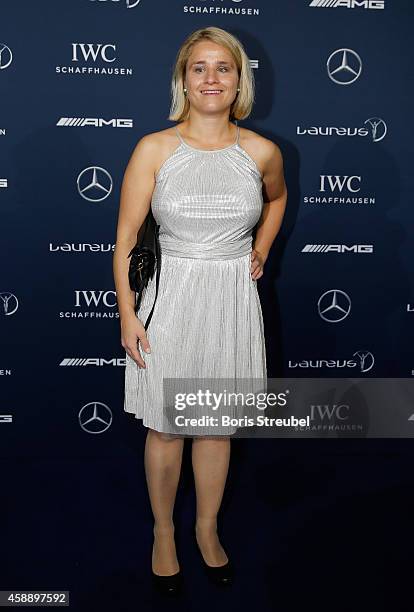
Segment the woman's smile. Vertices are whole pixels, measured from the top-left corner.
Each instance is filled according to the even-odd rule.
[[[222,91],[222,90],[217,89],[215,90],[201,90],[201,93],[204,95],[218,95],[223,92]]]

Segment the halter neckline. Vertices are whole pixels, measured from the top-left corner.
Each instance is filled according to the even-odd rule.
[[[182,137],[179,132],[177,125],[174,125],[175,129],[179,139],[184,146],[192,150],[197,151],[203,153],[211,153],[223,151],[227,150],[234,147],[234,146],[239,145],[239,138],[240,128],[241,127],[237,126],[236,139],[231,145],[218,149],[206,150],[193,147],[186,142]]]

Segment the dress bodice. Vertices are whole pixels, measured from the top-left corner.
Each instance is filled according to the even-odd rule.
[[[212,150],[197,149],[185,143],[176,127],[179,145],[162,165],[156,176],[156,183],[152,198],[151,207],[155,220],[160,226],[159,237],[162,253],[184,257],[210,258],[215,259],[239,257],[251,251],[252,231],[261,216],[263,204],[261,174],[255,162],[239,144],[239,127],[237,127],[237,140],[231,145],[222,149]]]

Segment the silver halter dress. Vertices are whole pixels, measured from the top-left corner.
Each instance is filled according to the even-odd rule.
[[[174,436],[220,436],[234,434],[238,427],[209,422],[203,425],[184,423],[183,417],[211,416],[218,417],[223,409],[201,407],[180,409],[170,403],[165,391],[167,383],[177,390],[177,381],[184,379],[222,380],[227,391],[234,381],[245,379],[266,380],[266,361],[263,319],[256,281],[251,278],[252,231],[263,211],[262,178],[255,162],[239,144],[239,126],[236,140],[232,145],[216,150],[196,149],[185,142],[175,126],[179,144],[158,170],[151,203],[153,214],[160,227],[161,264],[158,296],[147,334],[152,353],[148,354],[139,348],[147,369],[141,368],[126,354],[124,410],[142,421],[144,426]],[[155,274],[144,292],[138,316],[142,322],[150,312],[155,296]],[[178,415],[182,418],[178,426],[174,417]],[[184,384],[178,389],[187,392]]]

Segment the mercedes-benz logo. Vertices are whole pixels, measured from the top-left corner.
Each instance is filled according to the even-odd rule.
[[[362,61],[359,55],[351,49],[343,48],[335,51],[330,55],[327,61],[327,66],[328,76],[336,83],[342,85],[347,85],[352,83],[360,76],[362,69]]]
[[[91,402],[82,407],[79,413],[79,423],[83,430],[92,434],[98,434],[102,433],[108,429],[112,422],[112,412],[108,406],[100,402]]]
[[[13,294],[9,292],[1,292],[0,297],[1,313],[6,316],[12,315],[17,311],[18,307],[18,301],[17,297]]]
[[[77,186],[79,194],[85,199],[92,202],[98,202],[107,198],[112,191],[113,183],[111,175],[103,168],[95,166],[91,166],[83,170],[79,175],[77,179]],[[105,195],[100,196],[101,192]],[[91,194],[88,197],[87,192]]]
[[[348,295],[343,291],[336,289],[326,291],[319,299],[317,304],[318,308],[318,312],[322,319],[328,322],[332,322],[333,323],[341,321],[347,317],[351,309],[351,301]]]
[[[372,137],[373,142],[378,142],[382,140],[385,136],[387,132],[387,127],[384,121],[380,118],[376,117],[373,117],[366,120],[363,124],[370,124]]]
[[[0,70],[7,68],[11,63],[13,58],[11,49],[6,45],[2,43],[0,43]]]

